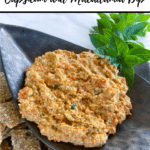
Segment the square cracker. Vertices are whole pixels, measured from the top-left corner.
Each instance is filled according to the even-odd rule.
[[[0,145],[2,143],[3,137],[3,131],[4,131],[6,127],[1,123],[0,124]]]
[[[2,144],[0,146],[0,150],[12,150],[12,149],[9,144],[8,140],[3,140]]]
[[[16,130],[12,130],[11,133],[11,137],[12,143],[14,150],[41,150],[40,143],[38,139],[39,138],[35,138],[37,137],[31,133],[28,129],[20,129]]]
[[[11,94],[9,89],[8,86],[7,82],[5,78],[5,76],[3,72],[1,72],[0,75],[0,103],[3,103],[7,100],[11,98]]]
[[[11,102],[7,102],[0,104],[0,122],[4,124],[6,126],[10,128],[14,128],[12,127],[19,125],[17,124],[21,123],[22,119],[21,120],[21,115],[18,110],[16,105],[15,104],[13,100],[9,101]]]

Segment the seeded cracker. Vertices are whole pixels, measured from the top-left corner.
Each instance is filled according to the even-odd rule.
[[[1,72],[0,75],[0,103],[3,103],[7,100],[11,98],[11,94],[9,90],[8,85],[3,72]]]
[[[25,129],[21,129],[17,130],[12,130],[11,135],[12,144],[14,149],[15,150],[41,150],[40,146],[40,142],[39,141],[29,130]]]
[[[21,116],[13,100],[12,101],[0,104],[0,122],[7,126],[7,127],[12,128],[15,126],[16,126],[22,121]]]
[[[0,144],[2,142],[3,138],[3,131],[5,130],[5,126],[1,123],[0,124]]]
[[[3,140],[2,144],[0,146],[0,150],[12,150],[12,148],[10,146],[8,141],[7,140]]]

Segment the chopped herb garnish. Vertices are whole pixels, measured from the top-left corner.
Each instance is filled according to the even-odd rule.
[[[59,128],[55,127],[56,130]]]
[[[99,94],[103,93],[103,90],[99,91],[95,91],[94,93],[95,95],[99,95]]]
[[[75,109],[76,104],[73,104],[71,107],[71,109]]]
[[[33,84],[33,82],[30,83]]]
[[[65,104],[68,104],[66,101]]]
[[[45,114],[42,114],[42,116],[45,116]]]
[[[102,109],[104,107],[100,106],[99,109]]]
[[[103,91],[103,90],[101,90],[99,94],[104,92]]]
[[[59,85],[57,84],[55,84],[55,88],[59,87]]]

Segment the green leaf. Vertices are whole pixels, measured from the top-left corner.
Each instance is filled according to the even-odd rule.
[[[137,41],[137,43],[138,43],[143,47],[145,47],[143,43]]]
[[[129,40],[128,39],[127,44],[132,46],[132,48],[143,48],[143,44],[142,46],[141,43],[138,42],[133,40]]]
[[[147,31],[150,32],[150,22],[147,27]]]
[[[136,20],[140,22],[147,21],[149,20],[150,16],[150,14],[142,14],[138,16]]]
[[[141,64],[146,62],[150,60],[150,50],[148,50],[144,48],[134,48],[131,52],[130,50],[130,55],[133,55],[138,57],[142,59],[143,60]]]
[[[95,32],[98,33],[99,33],[98,26],[94,26],[92,27]]]
[[[146,14],[144,13],[138,13],[136,14],[141,15]]]
[[[137,15],[136,13],[128,13],[127,20],[126,24],[127,22],[127,26],[130,26],[128,25],[132,24],[132,22],[136,19]]]
[[[104,28],[103,31],[103,35],[108,38],[110,39],[112,34],[112,30],[108,28]]]
[[[146,36],[147,28],[146,27],[144,28],[140,31],[136,34],[142,37],[145,37]]]
[[[112,30],[112,26],[110,22],[106,19],[100,19],[96,20],[98,21],[98,27],[100,34],[103,28],[108,28]]]
[[[116,26],[113,26],[117,29],[118,29],[122,32],[123,32],[125,27],[126,27],[126,22],[127,21],[123,20],[121,21],[114,25]]]
[[[98,13],[99,16],[103,19],[110,19],[110,18],[107,14],[103,13]]]
[[[134,35],[138,35],[138,33],[148,25],[148,22],[139,22],[135,24],[130,26],[127,26],[124,30],[123,34],[125,34],[127,38],[131,38],[131,34],[133,36]]]
[[[95,48],[101,47],[107,44],[109,44],[109,39],[103,35],[97,34],[90,34],[90,37],[91,41]]]
[[[117,67],[117,69],[120,64],[116,61],[118,60],[117,57],[114,57],[113,59],[112,57],[108,63],[109,64],[111,64]]]
[[[117,45],[116,47],[115,40],[113,34],[112,34],[109,45],[108,50],[108,52],[112,58],[113,58],[117,56],[118,56]]]
[[[144,61],[139,57],[134,55],[126,55],[124,59],[124,62],[129,66],[135,66],[140,64]]]
[[[114,23],[118,23],[120,20],[120,16],[118,14],[110,13],[110,17],[116,22]]]
[[[118,36],[123,40],[125,40],[124,36],[120,30],[119,29],[115,29],[114,32],[117,36]]]
[[[131,65],[130,67],[125,65],[122,66],[121,76],[124,76],[126,79],[127,85],[129,89],[130,91],[134,82],[134,69]]]
[[[95,50],[94,49],[94,53],[95,53],[102,58],[106,58],[110,59],[110,56],[108,52],[108,45],[107,45],[100,47]]]
[[[123,55],[127,54],[129,50],[128,46],[121,38],[114,34],[115,43],[117,47],[118,53],[119,55],[123,54]]]
[[[127,21],[128,13],[119,13],[120,19],[120,21],[124,20]]]
[[[137,40],[138,40],[137,36],[131,35],[131,39],[136,41]]]

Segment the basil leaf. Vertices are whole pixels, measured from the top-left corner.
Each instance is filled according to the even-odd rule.
[[[133,40],[129,40],[128,39],[127,44],[132,46],[132,48],[143,48],[143,44],[142,46],[141,43],[138,42]]]
[[[114,34],[115,43],[117,47],[117,50],[119,55],[123,54],[124,55],[128,53],[129,49],[127,44],[118,36]]]
[[[107,45],[100,47],[95,50],[94,49],[94,53],[95,53],[102,58],[105,58],[110,59],[110,56],[108,52],[108,45]]]
[[[97,48],[103,46],[107,44],[109,44],[109,39],[103,35],[97,34],[90,34],[90,38],[92,43],[94,46],[95,47]]]
[[[130,55],[134,55],[142,59],[143,60],[142,63],[144,63],[150,60],[150,50],[148,50],[144,48],[137,48],[133,49],[130,53]]]
[[[131,34],[131,39],[136,41],[138,38],[136,36],[132,35]]]
[[[116,26],[113,26],[117,29],[118,29],[122,32],[123,32],[125,27],[126,27],[126,22],[127,21],[123,20],[121,21],[114,25]]]
[[[147,28],[143,28],[142,30],[137,33],[137,35],[142,36],[140,37],[145,37],[146,36]]]
[[[140,57],[132,55],[126,55],[124,59],[124,62],[129,66],[133,66],[141,64],[143,61]]]
[[[143,15],[139,15],[136,20],[140,22],[147,21],[149,20],[150,16],[150,14],[141,14]]]
[[[94,26],[92,27],[95,32],[98,33],[99,33],[98,26]]]
[[[130,66],[131,67],[124,65],[122,66],[122,70],[120,75],[125,77],[126,79],[127,85],[129,89],[130,91],[134,82],[134,68]]]
[[[108,38],[110,39],[112,34],[112,33],[111,29],[107,28],[104,28],[103,31],[103,35]]]
[[[110,18],[107,14],[103,13],[98,13],[99,16],[103,19],[110,19]]]
[[[120,19],[120,21],[124,20],[127,21],[128,13],[119,13]]]
[[[124,38],[124,36],[120,30],[116,29],[115,28],[114,33],[118,36],[123,40],[127,40]]]
[[[112,57],[108,63],[109,64],[111,64],[117,67],[117,69],[120,64],[116,61],[118,60],[117,57],[114,57],[113,59]]]
[[[110,13],[110,17],[116,22],[114,23],[118,23],[120,20],[120,16],[118,14]]]
[[[150,22],[147,27],[147,31],[150,32]]]
[[[143,47],[145,47],[143,43],[136,41],[138,43]]]
[[[112,30],[112,24],[110,20],[106,19],[100,19],[96,20],[98,21],[98,28],[100,33],[103,34],[102,29],[104,28],[108,28]]]
[[[113,34],[112,34],[109,45],[108,50],[108,52],[113,59],[115,57],[119,55],[118,54],[117,48],[115,42],[115,40]]]
[[[127,25],[128,27],[131,23],[132,24],[133,21],[137,18],[137,14],[135,13],[128,13],[127,20]]]
[[[138,34],[140,31],[141,30],[145,28],[148,24],[148,22],[140,22],[139,24],[139,22],[135,24],[130,26],[127,26],[124,30],[123,34],[125,34],[127,38],[131,38],[131,35],[138,35]]]

